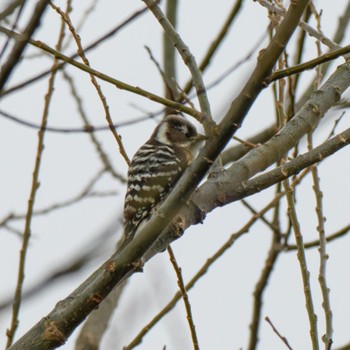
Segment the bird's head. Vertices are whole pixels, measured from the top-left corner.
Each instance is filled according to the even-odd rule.
[[[163,144],[171,145],[175,145],[179,147],[194,149],[200,142],[205,140],[207,138],[205,136],[198,133],[194,125],[187,120],[183,117],[178,115],[167,115],[163,120],[158,126],[155,130],[152,136],[155,140]]]

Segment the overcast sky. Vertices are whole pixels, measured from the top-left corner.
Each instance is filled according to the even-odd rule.
[[[34,218],[26,266],[24,290],[29,289],[88,249],[101,238],[98,255],[79,273],[53,283],[22,303],[17,339],[52,309],[59,300],[65,297],[110,256],[121,233],[120,223],[125,187],[107,174],[96,184],[96,189],[103,192],[116,191],[115,195],[86,199],[76,205]],[[246,348],[251,317],[252,293],[270,246],[271,234],[262,222],[258,222],[249,233],[238,241],[210,270],[189,294],[201,350]],[[259,50],[268,44],[266,9],[254,1],[246,0],[241,13],[204,76],[205,83],[209,86],[223,73],[225,78],[207,92],[214,117],[218,122],[253,70]],[[149,13],[140,17],[118,34],[87,54],[92,67],[121,81],[163,96],[162,79],[144,46],[149,47],[157,60],[161,62],[162,31],[156,19]],[[103,166],[87,134],[67,134],[47,132],[40,175],[40,185],[35,206],[36,210],[67,200],[79,194]],[[146,265],[143,273],[132,276],[103,344],[103,349],[121,349],[171,298],[177,290],[176,276],[165,252],[158,255]],[[1,170],[0,193],[0,221],[10,213],[25,214],[29,196],[37,144],[37,131],[0,117],[0,154]],[[281,254],[264,297],[263,317],[269,316],[281,333],[287,337],[294,350],[311,348],[301,279],[296,252]],[[192,226],[184,236],[172,245],[187,282],[210,256],[236,231],[249,220],[251,213],[237,202],[208,214],[203,225]],[[178,13],[178,31],[199,62],[222,25],[234,2],[228,0],[212,1],[188,0],[180,2]],[[328,274],[334,320],[334,344],[338,346],[349,341],[350,307],[350,275],[346,272],[350,262],[349,251],[350,237],[346,237],[329,245]],[[349,168],[347,148],[320,165],[321,186],[324,193],[327,233],[331,233],[348,224]],[[100,37],[144,5],[141,1],[116,1],[100,0],[79,31],[84,47]],[[191,341],[183,305],[181,301],[174,311],[146,336],[139,349],[191,349]],[[43,79],[18,92],[9,94],[1,100],[0,109],[32,123],[40,125],[48,79]],[[114,122],[119,123],[161,111],[161,106],[143,97],[134,95],[101,81],[101,87],[107,99]],[[0,303],[11,298],[15,290],[21,238],[15,233],[0,227]],[[51,107],[48,126],[66,128],[81,127],[82,123],[67,83],[59,73]],[[275,119],[271,90],[267,88],[259,97],[237,136],[244,138],[271,124]],[[66,71],[74,77],[87,114],[93,125],[106,125],[102,106],[87,74],[69,66]],[[7,84],[7,89],[51,67],[52,59],[36,48],[27,47],[24,62],[17,67]],[[310,178],[297,193],[297,205],[305,241],[317,238],[315,207]],[[129,157],[147,140],[160,118],[118,129]],[[348,0],[315,1],[318,10],[323,10],[322,29],[326,36],[332,37]],[[58,14],[49,7],[34,37],[55,48],[60,24]],[[319,259],[317,248],[307,252],[320,335],[324,334],[324,320],[319,286],[317,280]],[[110,132],[104,131],[96,134],[119,173],[126,177],[127,167]],[[264,321],[260,331],[259,349],[285,349],[284,345]],[[329,133],[335,119],[342,111],[337,111],[321,123],[314,144],[321,143]],[[269,189],[248,200],[258,211],[273,198],[274,190]],[[0,316],[0,347],[4,348],[6,340],[5,333],[10,324],[11,308],[7,308]],[[72,20],[76,26],[93,1],[73,2]],[[37,1],[29,0],[21,17],[18,32],[25,26]],[[177,73],[180,86],[187,81],[190,73],[178,57]],[[316,45],[313,39],[307,41],[304,60],[316,57]],[[12,228],[23,232],[24,220],[16,220],[9,223]],[[77,330],[62,349],[73,350]],[[76,51],[74,42],[63,50],[68,56]],[[336,130],[343,130],[348,123],[346,114]],[[302,81],[307,86],[313,71],[306,73]],[[348,30],[342,46],[348,45],[350,35]],[[0,48],[4,46],[5,37],[0,33]],[[238,68],[229,74],[224,74],[236,64]],[[55,1],[57,5],[65,8],[65,1]],[[330,72],[341,62],[339,58]],[[1,12],[7,4],[0,4]]]

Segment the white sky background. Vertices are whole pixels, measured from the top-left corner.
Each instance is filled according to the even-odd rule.
[[[244,349],[247,345],[251,315],[252,293],[270,246],[271,234],[262,223],[258,224],[217,262],[189,294],[201,349]],[[125,188],[106,175],[97,185],[97,189],[119,191],[117,196],[85,200],[75,206],[56,211],[44,217],[34,217],[26,268],[25,289],[33,286],[51,271],[66,264],[121,215]],[[150,14],[146,14],[115,36],[87,54],[92,67],[122,81],[162,95],[162,80],[143,46],[148,45],[161,63],[161,32],[159,22]],[[80,192],[102,165],[86,134],[64,134],[46,133],[39,187],[35,208],[40,208],[70,198]],[[132,277],[104,341],[103,349],[121,349],[167,302],[177,290],[177,282],[166,253],[157,256],[145,266],[144,273]],[[294,349],[310,349],[308,324],[298,262],[295,252],[281,255],[264,296],[263,317],[268,316]],[[25,213],[30,189],[37,145],[37,132],[0,117],[0,154],[1,170],[0,193],[0,220],[10,212]],[[207,259],[237,230],[250,218],[250,213],[236,203],[210,213],[203,224],[190,228],[182,238],[172,245],[187,282]],[[205,83],[209,84],[236,62],[244,58],[265,31],[268,21],[265,9],[253,1],[246,0],[242,11],[204,76]],[[188,0],[180,2],[178,13],[179,33],[199,62],[230,11],[233,1],[212,1]],[[350,261],[348,250],[350,238],[347,236],[327,246],[330,257],[327,267],[334,321],[334,344],[338,346],[349,341],[350,307],[350,276],[347,271]],[[327,232],[331,233],[349,223],[348,205],[349,183],[348,148],[324,162],[319,168],[324,199]],[[54,307],[56,302],[65,297],[110,256],[121,232],[119,228],[103,247],[101,255],[77,275],[56,282],[22,304],[17,339]],[[79,33],[85,46],[105,33],[144,4],[140,1],[116,1],[101,0]],[[192,348],[182,301],[177,308],[146,336],[139,349],[161,349],[165,344],[168,350]],[[47,85],[45,78],[24,90],[2,99],[0,108],[24,119],[40,124]],[[122,91],[100,81],[114,121],[119,122],[143,116],[143,111],[158,111],[161,106],[145,98]],[[21,240],[13,233],[0,228],[0,302],[13,295],[17,277],[17,269]],[[208,93],[213,113],[217,121],[221,118],[230,101],[238,92],[254,67],[257,51],[252,57]],[[67,85],[58,74],[48,124],[61,127],[80,127],[81,122]],[[268,89],[260,95],[237,136],[244,138],[271,124],[275,119],[270,89]],[[106,124],[102,106],[87,74],[70,67],[66,70],[77,79],[80,95],[93,125]],[[297,193],[298,209],[305,241],[317,238],[314,196],[309,178]],[[130,157],[148,138],[156,123],[152,120],[118,130]],[[322,31],[332,38],[338,19],[348,2],[344,0],[330,1],[315,1],[318,10],[323,9]],[[52,58],[35,57],[20,64],[5,87],[10,87],[52,66]],[[313,248],[307,255],[313,286],[313,296],[319,320],[319,336],[324,334],[324,318],[318,281],[318,252]],[[35,38],[55,47],[61,19],[49,7]],[[125,175],[127,168],[109,131],[97,134],[119,172]],[[264,321],[260,330],[259,349],[282,349],[286,348]],[[4,348],[11,311],[0,313],[0,348]],[[72,20],[76,25],[91,1],[73,2]],[[262,208],[272,197],[269,189],[249,200],[256,209]],[[329,132],[334,118],[330,118],[320,126],[315,142],[321,142]],[[180,85],[187,81],[189,73],[179,57],[178,70]],[[303,60],[317,56],[314,39],[310,39]],[[29,1],[20,27],[26,24],[36,2]],[[62,349],[72,350],[77,330]],[[42,54],[39,49],[28,47],[25,56]],[[10,223],[15,228],[23,231],[24,221]],[[338,131],[347,127],[347,114],[339,125]],[[64,52],[68,55],[76,50],[73,43]],[[56,1],[57,5],[65,8],[65,1]],[[342,45],[349,43],[349,34]],[[1,34],[0,43],[2,48],[4,38]]]

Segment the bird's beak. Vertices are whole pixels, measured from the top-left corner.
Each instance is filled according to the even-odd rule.
[[[208,137],[204,135],[198,133],[193,139],[194,143],[196,143],[196,144],[206,140],[208,139]]]

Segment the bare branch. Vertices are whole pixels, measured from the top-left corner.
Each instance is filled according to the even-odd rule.
[[[166,98],[170,99],[175,100],[177,88],[176,87],[176,82],[177,78],[176,71],[176,63],[175,48],[173,44],[169,38],[166,32],[163,32],[163,49],[164,83],[164,94]],[[166,0],[166,16],[172,26],[176,29],[177,22],[177,18],[178,0]],[[166,110],[165,114],[171,113],[173,111],[171,109],[167,111]]]
[[[93,74],[90,74],[90,78],[92,83],[95,88],[102,103],[105,113],[106,120],[113,135],[118,145],[120,153],[128,165],[130,165],[130,161],[120,137],[113,125],[113,122],[109,111],[109,107],[106,100],[101,88]],[[70,19],[68,12],[63,12],[60,8],[56,6],[50,1],[49,2],[51,7],[56,10],[56,11],[62,18],[62,19],[67,25],[73,36],[75,41],[78,48],[78,53],[82,60],[86,66],[91,67],[89,62],[85,54],[81,41],[80,36],[76,32],[74,27]]]
[[[271,76],[267,78],[266,83],[267,84],[282,78],[303,72],[303,71],[308,70],[314,68],[319,65],[329,61],[333,60],[350,52],[350,45],[335,50],[301,64],[281,70],[275,71]]]
[[[304,30],[311,36],[314,37],[319,40],[330,48],[335,49],[339,48],[339,46],[330,39],[325,36],[324,34],[317,30],[316,30],[309,25],[303,21],[300,21],[298,25]],[[263,6],[267,8],[271,11],[280,15],[284,16],[286,12],[284,8],[277,6],[270,2],[266,0],[258,0],[259,3]]]
[[[277,261],[278,257],[282,251],[281,246],[281,237],[280,232],[273,232],[273,236],[272,238],[270,247],[265,263],[258,281],[256,284],[253,294],[253,303],[252,320],[250,324],[250,334],[249,343],[247,349],[252,350],[256,349],[258,341],[258,335],[260,323],[262,308],[262,302],[263,294],[266,288],[274,267]]]
[[[273,324],[269,317],[265,317],[265,319],[269,324],[273,330],[277,335],[283,342],[289,350],[293,350],[289,344],[288,340],[286,339],[287,338],[281,335]]]
[[[236,0],[227,18],[219,32],[216,37],[211,44],[202,60],[199,65],[200,72],[204,72],[209,65],[214,55],[217,51],[222,42],[227,35],[230,27],[235,19],[236,19],[239,12],[242,6],[243,0]],[[192,78],[184,85],[183,92],[188,95],[193,85]]]
[[[298,250],[298,258],[303,282],[305,299],[306,303],[306,307],[308,315],[310,328],[310,334],[312,345],[313,350],[318,350],[319,348],[318,334],[317,323],[317,317],[314,310],[313,298],[312,297],[310,281],[310,273],[308,269],[306,260],[305,251],[303,244],[303,237],[301,231],[300,226],[297,215],[294,200],[294,192],[289,183],[288,179],[284,181],[284,187],[286,192],[286,196],[288,204],[288,211],[291,222],[293,227],[296,243]]]
[[[327,242],[330,242],[334,240],[342,237],[350,232],[350,225],[348,225],[346,226],[334,233],[329,235],[325,238]],[[313,241],[304,243],[304,248],[306,249],[319,247],[320,243],[319,239]],[[286,251],[293,251],[297,249],[297,246],[295,245],[288,245],[285,247]]]
[[[195,350],[199,350],[199,344],[197,334],[196,332],[192,314],[191,307],[184,283],[182,275],[181,269],[178,265],[174,254],[172,249],[170,245],[167,248],[168,253],[170,258],[170,260],[176,273],[178,281],[178,285],[184,302],[187,316],[187,319],[189,326],[192,338],[193,347]]]
[[[47,0],[40,0],[37,4],[21,38],[21,40],[17,41],[13,48],[13,49],[7,60],[3,65],[0,72],[0,91],[2,91],[15,66],[18,64],[20,58],[30,39],[38,27],[40,23],[41,18],[45,11],[48,4]]]
[[[201,109],[202,115],[199,121],[202,122],[207,135],[211,135],[213,131],[213,127],[215,124],[212,119],[210,107],[207,95],[206,90],[202,77],[201,73],[195,59],[187,45],[186,45],[167,18],[166,18],[155,0],[143,0],[143,1],[148,7],[152,12],[157,19],[172,42],[178,51],[184,62],[190,70],[192,77],[194,85],[196,89],[198,99]]]
[[[193,109],[176,102],[163,98],[145,90],[138,87],[134,87],[126,83],[122,82],[94,69],[91,68],[65,55],[50,47],[42,42],[30,39],[27,41],[32,45],[36,47],[49,53],[56,58],[72,65],[79,69],[95,76],[98,78],[116,86],[117,88],[135,93],[135,94],[143,96],[151,100],[185,113],[193,116],[200,119],[200,114],[198,111],[194,111]],[[23,36],[17,33],[15,33],[1,26],[0,27],[0,32],[13,37],[17,40],[22,40]]]
[[[119,24],[114,28],[90,44],[85,47],[85,52],[86,52],[95,48],[108,39],[112,37],[116,34],[122,29],[134,21],[142,15],[148,10],[147,7],[141,9],[136,11]],[[0,96],[4,96],[12,93],[32,83],[41,79],[50,74],[51,70],[47,70],[37,75],[10,88],[5,91],[0,91]],[[66,62],[63,62],[58,65],[58,69],[62,69]],[[79,56],[77,53],[70,56],[71,60]],[[4,33],[9,36],[9,33],[3,32]]]
[[[8,338],[7,340],[6,349],[10,347],[13,341],[19,322],[18,317],[21,303],[25,266],[28,247],[31,234],[31,226],[35,201],[39,184],[39,178],[40,168],[44,147],[45,129],[47,122],[49,112],[49,108],[54,89],[55,79],[57,72],[57,61],[55,58],[52,68],[52,72],[48,84],[47,94],[46,95],[41,125],[41,129],[38,134],[38,138],[37,151],[32,178],[31,190],[29,197],[22,243],[19,265],[17,282],[13,305],[12,319],[10,329],[7,330],[6,334]],[[32,34],[39,22],[41,16],[47,5],[47,1],[40,1],[37,8],[38,14],[35,15],[28,26],[28,33]],[[0,82],[0,88],[4,84],[13,67],[10,63],[7,68],[4,68],[4,75],[2,78],[2,85]],[[62,23],[57,44],[58,49],[61,47],[64,35],[64,24]],[[26,45],[22,43],[23,45],[18,45],[15,51],[20,55]],[[70,5],[68,1],[68,8]]]

